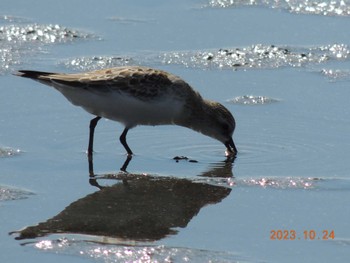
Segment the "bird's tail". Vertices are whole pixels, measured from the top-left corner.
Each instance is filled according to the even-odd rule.
[[[40,77],[50,75],[54,74],[53,73],[47,72],[38,71],[26,70],[20,70],[14,73],[13,74],[13,75],[27,78],[34,79],[40,79]]]

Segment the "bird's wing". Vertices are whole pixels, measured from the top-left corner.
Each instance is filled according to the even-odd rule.
[[[34,79],[46,84],[54,86],[57,85],[61,85],[68,86],[72,88],[82,88],[94,92],[120,92],[132,95],[141,99],[148,99],[161,96],[172,83],[172,75],[163,71],[153,69],[144,67],[132,67],[120,67],[93,71],[84,73],[66,74],[52,73],[20,70],[17,75]]]

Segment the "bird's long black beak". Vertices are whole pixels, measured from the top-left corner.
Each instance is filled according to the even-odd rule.
[[[229,139],[231,140],[228,140],[225,144],[226,147],[228,152],[233,155],[236,155],[237,153],[237,149],[232,138]]]

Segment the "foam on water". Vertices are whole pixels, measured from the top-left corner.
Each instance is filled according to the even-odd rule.
[[[331,1],[313,0],[292,0],[294,1],[285,0],[279,1],[281,0],[210,0],[206,7],[226,8],[244,6],[261,6],[276,9],[281,9],[286,10],[292,13],[301,14],[311,14],[329,16],[350,16],[350,2],[347,0],[335,0]]]
[[[0,27],[0,38],[5,41],[13,43],[26,42],[52,43],[56,43],[69,42],[77,38],[88,38],[92,35],[84,33],[58,25],[53,25],[29,24],[27,25],[7,25]]]
[[[129,65],[167,65],[171,64],[178,65],[182,65],[189,68],[214,69],[271,69],[285,67],[299,67],[316,64],[326,63],[332,61],[340,61],[348,59],[350,51],[347,45],[343,44],[337,44],[315,47],[294,47],[256,44],[251,46],[243,47],[237,47],[214,50],[180,51],[167,52],[159,54],[138,55],[134,57],[113,56],[91,57],[80,57],[62,61],[60,63],[69,68],[75,70],[93,70],[110,67]]]
[[[27,59],[37,53],[42,51],[43,47],[48,44],[65,43],[74,41],[77,39],[86,39],[96,37],[91,34],[82,32],[59,25],[55,24],[44,25],[42,24],[25,24],[18,18],[7,16],[2,16],[1,21],[17,23],[15,24],[8,24],[0,26],[0,75],[12,70],[15,66],[23,63]]]
[[[246,69],[250,68],[255,69],[259,68],[264,69],[268,69],[284,67],[299,67],[311,64],[316,64],[325,63],[329,61],[347,59],[349,55],[349,48],[343,44],[338,44],[316,47],[295,47],[268,45],[257,44],[257,45],[239,48],[233,48],[214,50],[206,50],[194,52],[193,51],[185,52],[175,52],[165,53],[159,56],[159,58],[163,64],[176,64],[183,65],[187,67],[202,68],[237,69],[241,68]]]
[[[99,69],[104,68],[116,67],[120,66],[133,65],[137,64],[134,60],[134,59],[126,57],[116,57],[112,56],[108,57],[98,56],[94,56],[92,57],[80,57],[65,61],[61,62],[64,66],[70,69],[77,70],[86,71]]]

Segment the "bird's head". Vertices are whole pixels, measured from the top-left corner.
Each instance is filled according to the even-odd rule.
[[[202,127],[199,132],[218,140],[223,143],[226,147],[226,156],[235,156],[237,153],[237,149],[232,138],[233,133],[235,129],[235,120],[229,110],[221,104],[217,102],[205,101],[205,107],[203,108],[204,112],[203,113],[205,117],[203,120]]]

